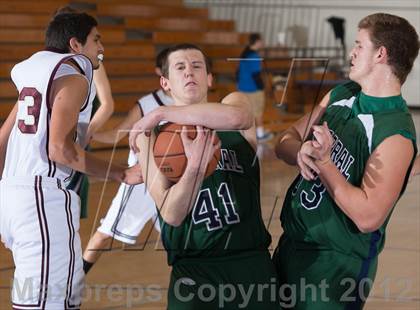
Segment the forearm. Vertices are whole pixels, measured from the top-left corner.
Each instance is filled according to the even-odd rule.
[[[63,147],[50,146],[50,159],[58,163],[66,166],[74,170],[85,173],[85,174],[103,179],[107,178],[121,182],[124,178],[125,167],[112,164],[100,159],[85,151],[77,144],[69,143]]]
[[[300,149],[302,145],[302,142],[297,134],[291,129],[281,135],[275,147],[275,152],[278,158],[284,160],[287,164],[292,165],[297,165],[297,154]]]
[[[145,184],[158,209],[164,221],[171,226],[179,226],[190,211],[202,182],[203,176],[197,173],[197,169],[192,169],[187,165],[185,172],[178,182],[174,184],[165,177],[157,166],[153,158],[153,145],[156,137],[153,132],[149,138],[143,134],[139,135],[136,141],[138,145],[139,151],[138,157],[140,164],[143,168]]]
[[[110,129],[112,130],[103,131],[94,133],[92,137],[93,140],[96,141],[104,143],[112,144],[118,142],[128,134],[128,131],[126,130]]]
[[[253,124],[253,120],[252,113],[243,107],[239,106],[216,103],[203,103],[184,106],[172,106],[162,107],[155,110],[156,116],[159,121],[167,121],[175,123],[190,125],[201,125],[208,128],[219,130],[225,130],[234,129],[241,130],[250,128]]]
[[[161,210],[161,215],[165,222],[173,226],[180,226],[192,209],[196,200],[197,195],[203,180],[204,174],[199,174],[198,172],[187,168],[180,180],[165,192],[165,198],[162,202],[160,210]]]
[[[93,134],[93,140],[105,143],[113,144],[119,141],[127,135],[129,131],[132,127],[135,122],[139,120],[142,116],[138,105],[136,104],[129,112],[127,116],[118,124],[113,128],[109,130],[106,130],[99,132]]]
[[[348,182],[346,178],[341,173],[332,161],[329,160],[325,163],[315,162],[320,171],[319,176],[323,184],[339,208],[351,219],[361,232],[367,233],[378,229],[382,224],[386,217],[387,216],[381,216],[376,205],[377,201],[373,202],[362,188],[355,186]]]
[[[98,109],[92,119],[90,123],[91,131],[93,133],[97,130],[102,127],[112,114],[114,110],[114,101],[112,95],[111,88],[106,72],[104,65],[101,63],[99,68],[94,73],[93,79],[95,84],[100,105]]]
[[[325,105],[328,100],[328,95],[323,100],[320,105],[316,106],[313,113],[308,113],[303,117],[296,122],[288,129],[283,133],[281,134],[275,147],[275,151],[278,158],[283,160],[290,165],[297,165],[297,154],[302,146],[303,143],[307,140],[309,135],[311,132],[311,127],[319,122],[321,118],[325,111]]]
[[[95,134],[96,131],[100,129],[111,116],[113,112],[113,106],[106,105],[102,105],[102,102],[101,105],[97,111],[95,113],[92,119],[89,124],[89,132]]]

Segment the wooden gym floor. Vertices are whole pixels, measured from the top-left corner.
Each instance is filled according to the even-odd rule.
[[[158,235],[148,224],[135,246],[125,247],[115,240],[110,251],[104,252],[101,258],[87,276],[87,286],[82,309],[165,309],[167,288],[170,270],[166,262],[166,254],[158,241]],[[372,292],[369,297],[365,309],[374,309],[389,310],[400,309],[409,310],[420,309],[420,175],[410,182],[405,193],[397,205],[388,226],[385,248],[379,258],[378,272]],[[272,142],[260,146],[259,152],[261,160],[262,182],[261,190],[263,215],[269,230],[273,237],[272,249],[276,245],[281,232],[279,217],[281,207],[285,192],[296,174],[296,169],[274,158]],[[109,182],[103,192],[104,182],[92,180],[90,190],[89,218],[82,220],[80,232],[84,248],[94,227],[99,224],[95,222],[96,211],[99,207],[98,219],[104,215],[118,187],[115,182]],[[10,309],[9,299],[11,278],[14,270],[11,254],[0,244],[0,309]],[[127,150],[117,150],[115,160],[125,163]],[[415,109],[413,113],[419,139],[420,125],[420,111]],[[103,158],[110,158],[111,151],[95,152]],[[274,206],[273,221],[269,221]]]

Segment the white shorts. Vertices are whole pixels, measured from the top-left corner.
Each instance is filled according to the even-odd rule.
[[[154,223],[155,229],[160,232],[159,222],[155,203],[149,193],[145,189],[145,184],[131,185],[121,184],[116,195],[113,200],[105,218],[101,220],[101,225],[97,230],[112,237],[122,242],[130,244],[135,244],[137,238],[146,223],[151,219]]]
[[[12,290],[13,309],[80,309],[84,278],[81,246],[79,234],[79,197],[73,192],[65,189],[59,179],[37,176],[10,178],[0,180],[0,233],[5,246],[12,250],[14,262],[16,266]]]

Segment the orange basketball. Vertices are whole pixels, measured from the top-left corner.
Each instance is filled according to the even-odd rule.
[[[188,125],[188,126],[171,123],[167,123],[161,127],[155,142],[153,150],[155,161],[161,172],[171,181],[176,182],[180,179],[184,172],[187,164],[187,160],[184,149],[181,137],[182,126],[187,127],[189,138],[194,139],[197,134],[195,126]],[[211,175],[215,170],[220,159],[220,148],[218,148],[213,155],[213,157],[207,167],[205,177]],[[216,133],[215,142],[213,143],[218,144],[219,140]]]

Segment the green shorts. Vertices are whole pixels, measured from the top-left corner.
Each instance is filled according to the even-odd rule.
[[[175,263],[172,270],[168,295],[168,310],[183,310],[246,309],[259,309],[270,310],[279,309],[278,284],[274,267],[271,261],[268,251],[259,251],[250,253],[217,258],[208,258],[184,259]]]
[[[322,249],[306,248],[302,245],[297,245],[283,234],[273,256],[273,261],[277,271],[280,286],[279,290],[282,307],[286,309],[334,310],[347,309],[362,309],[370,291],[377,270],[377,257],[366,260],[360,258],[349,256],[331,249]]]

